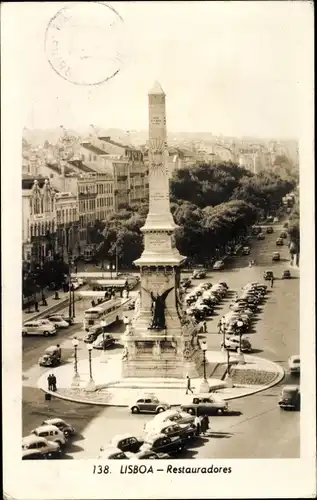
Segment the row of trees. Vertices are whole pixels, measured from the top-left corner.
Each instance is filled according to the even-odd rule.
[[[252,224],[262,215],[267,215],[276,209],[281,203],[282,198],[294,188],[296,180],[289,177],[282,178],[273,172],[260,173],[256,175],[230,162],[215,165],[200,164],[175,171],[171,180],[171,210],[175,220],[179,227],[175,234],[177,247],[182,254],[187,256],[190,261],[198,263],[206,263],[213,257],[221,255],[226,245],[238,242]],[[114,261],[116,254],[122,267],[130,267],[133,261],[139,257],[143,249],[143,238],[140,228],[144,225],[149,205],[129,207],[108,217],[104,225],[95,229],[96,238],[100,241],[97,258],[102,261]]]
[[[290,219],[288,231],[290,242],[290,251],[292,255],[297,254],[297,265],[299,261],[300,247],[300,212],[298,199],[295,203]]]
[[[45,261],[42,266],[38,265],[31,269],[24,269],[22,275],[22,293],[25,298],[34,296],[38,293],[43,293],[43,290],[48,286],[54,282],[56,289],[59,289],[65,281],[65,277],[68,273],[68,265],[58,256],[57,256],[51,261]]]

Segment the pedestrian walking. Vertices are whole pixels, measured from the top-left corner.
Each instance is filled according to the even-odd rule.
[[[196,415],[194,420],[194,424],[196,428],[196,436],[199,436],[201,431],[201,424],[200,419],[198,415],[198,411],[197,409]]]
[[[39,312],[38,306],[38,302],[36,299],[35,304],[35,312]]]
[[[50,373],[47,378],[48,384],[48,390],[51,391],[52,389],[52,376]]]
[[[206,333],[207,331],[207,324],[205,320],[203,322],[203,332]]]
[[[61,348],[59,344],[56,345],[56,346],[58,349],[58,353],[60,360],[61,358]]]
[[[57,380],[55,375],[53,373],[51,377],[52,385],[52,391],[55,392],[56,392],[57,388]]]
[[[186,393],[187,395],[189,390],[193,395],[193,392],[191,388],[191,380],[189,376],[187,374],[187,384]]]
[[[201,430],[202,434],[205,434],[207,431],[209,427],[209,420],[207,415],[205,414],[202,418],[201,426]]]
[[[271,288],[273,288],[274,282],[274,277],[272,277],[271,280]]]

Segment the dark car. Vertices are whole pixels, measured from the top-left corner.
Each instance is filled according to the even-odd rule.
[[[283,246],[284,244],[283,238],[277,238],[276,241],[276,245],[279,246]]]
[[[129,434],[126,434],[122,435],[118,435],[113,438],[110,445],[119,449],[124,452],[130,452],[135,453],[139,451],[145,440],[141,440]]]
[[[265,280],[272,280],[270,279],[274,278],[274,274],[273,271],[269,270],[270,271],[264,271],[263,276]]]
[[[93,343],[93,348],[96,349],[105,349],[112,346],[115,342],[115,340],[113,336],[111,334],[107,333],[108,334],[105,333],[102,338],[101,334]]]
[[[289,279],[291,278],[291,274],[289,270],[284,270],[282,274],[282,279]]]
[[[184,449],[184,443],[178,436],[170,437],[163,434],[156,435],[150,436],[146,438],[144,443],[142,446],[140,451],[152,451],[156,453],[167,453],[168,455],[172,455],[181,451]]]
[[[280,238],[287,238],[287,232],[283,231],[280,233]]]
[[[92,343],[93,342],[102,334],[103,330],[103,328],[99,326],[95,326],[97,327],[92,327],[87,334],[87,335],[84,336],[84,342],[88,343]]]
[[[267,227],[266,230],[267,235],[268,234],[272,234],[274,230],[273,231],[273,227]]]
[[[295,385],[289,385],[283,387],[280,400],[278,403],[281,409],[288,410],[286,409],[296,410],[300,410],[300,390],[299,386]]]
[[[272,257],[272,261],[280,261],[280,256],[279,252],[273,252]]]
[[[249,255],[250,253],[250,247],[246,246],[242,248],[242,255]]]
[[[265,237],[264,233],[260,233],[257,235],[257,239],[260,240],[264,240],[265,238]]]
[[[49,458],[47,455],[41,452],[36,450],[30,449],[25,452],[22,457],[22,460],[44,460]]]
[[[144,449],[142,452],[142,450],[135,454],[134,454],[132,458],[135,459],[141,460],[148,459],[168,459],[171,457],[166,453],[158,452],[158,453],[153,451],[150,449]]]
[[[283,227],[284,228],[288,228],[289,225],[288,222],[284,222]]]

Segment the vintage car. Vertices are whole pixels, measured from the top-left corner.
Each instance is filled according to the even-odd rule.
[[[130,411],[133,413],[160,413],[170,409],[171,406],[168,403],[160,401],[156,396],[148,394],[150,395],[144,395],[144,397],[138,399],[135,403],[130,406]]]
[[[264,232],[263,234],[262,232],[258,234],[257,237],[258,240],[264,240],[265,238]]]
[[[263,276],[265,280],[272,280],[270,279],[274,278],[274,274],[273,271],[269,270],[267,270],[263,272]]]
[[[276,245],[278,246],[282,246],[284,245],[284,241],[283,238],[277,238],[276,241]]]
[[[109,446],[100,448],[100,454],[98,458],[102,460],[117,459],[129,459],[129,457],[121,450],[115,447],[109,445]]]
[[[55,367],[60,365],[61,363],[61,359],[60,348],[56,346],[51,346],[47,348],[46,348],[43,355],[39,358],[39,362],[38,362],[40,366],[51,367]]]
[[[221,348],[226,347],[224,348],[228,350],[237,352],[240,346],[240,336],[238,335],[227,335],[225,338],[225,343],[222,341],[220,345]],[[252,350],[252,346],[250,342],[247,338],[242,337],[241,340],[241,351],[244,352],[251,352]]]
[[[178,436],[169,437],[164,434],[156,434],[158,435],[153,435],[145,437],[145,441],[140,450],[140,452],[151,451],[157,453],[162,453],[170,455],[176,454],[184,449],[184,441]]]
[[[84,339],[83,339],[85,343],[92,343],[96,341],[100,334],[101,335],[103,331],[103,329],[100,325],[96,325],[92,327],[91,327],[88,332],[84,337]]]
[[[29,450],[36,450],[36,451],[44,454],[48,458],[60,458],[61,453],[61,449],[60,445],[56,442],[50,441],[43,437],[39,437],[33,434],[28,435],[30,436],[23,437],[22,442],[22,460],[25,455],[29,455]]]
[[[287,238],[287,232],[286,231],[282,231],[280,234],[280,238],[284,239]]]
[[[46,319],[41,319],[39,320],[33,320],[25,322],[22,328],[22,334],[23,336],[32,335],[44,335],[42,336],[56,335],[56,330],[57,332],[55,325],[48,320]]]
[[[115,342],[115,341],[114,337],[111,334],[107,333],[103,333],[105,334],[100,334],[96,340],[92,344],[94,349],[105,349],[112,346]]]
[[[139,460],[150,459],[169,459],[170,457],[167,453],[161,452],[157,452],[153,451],[150,449],[143,449],[145,450],[140,450],[139,452],[134,454],[131,458]],[[165,438],[163,439],[167,439],[169,438]]]
[[[193,417],[187,413],[174,409],[170,409],[162,413],[157,415],[150,421],[145,425],[145,432],[151,433],[152,429],[160,423],[172,423],[170,422],[176,423],[180,425],[185,424],[194,424],[194,417]]]
[[[224,413],[228,411],[228,403],[220,398],[212,396],[205,397],[194,397],[191,403],[186,403],[181,405],[181,409],[185,412],[187,412],[193,415],[198,413],[198,415],[203,415],[207,414],[209,415],[217,413]]]
[[[191,278],[194,279],[202,279],[206,277],[206,272],[205,270],[201,270],[195,269],[197,270],[194,270],[192,275]]]
[[[220,270],[224,269],[225,265],[223,260],[218,260],[218,262],[217,260],[213,266],[213,270]]]
[[[287,385],[282,388],[281,396],[279,401],[278,403],[280,408],[286,410],[290,409],[293,410],[300,410],[300,387],[296,385]]]
[[[266,228],[266,233],[268,234],[272,234],[273,232],[273,227],[270,227],[270,226]]]
[[[47,316],[47,318],[50,322],[54,324],[56,328],[67,328],[71,325],[69,323],[63,315],[55,314],[56,315],[51,315]]]
[[[151,426],[147,436],[155,435],[159,434],[163,434],[169,437],[178,437],[181,439],[186,440],[195,436],[196,430],[195,425],[190,423],[180,425],[169,421],[167,422],[157,422],[157,424]]]
[[[44,438],[48,440],[56,443],[61,447],[65,446],[67,442],[67,439],[64,434],[59,428],[54,425],[49,425],[45,424],[45,425],[38,426],[38,427],[33,430],[32,430],[30,434],[34,435],[40,438]]]
[[[300,356],[298,355],[292,355],[288,360],[288,365],[290,373],[295,374],[299,374],[300,372]]]
[[[278,252],[273,252],[272,257],[272,261],[279,261],[280,259],[280,253]]]
[[[249,255],[250,253],[250,247],[248,246],[244,246],[242,249],[242,255]]]
[[[282,274],[282,279],[289,279],[291,278],[291,274],[290,270],[286,269],[288,270],[284,270]]]
[[[130,434],[125,434],[121,435],[117,435],[111,439],[111,446],[119,449],[124,452],[128,452],[135,453],[139,451],[145,440],[141,440]]]
[[[39,460],[48,459],[49,457],[44,453],[35,449],[25,449],[27,450],[23,450],[22,460]]]
[[[46,420],[42,422],[42,425],[52,425],[56,427],[61,430],[64,434],[66,438],[70,436],[75,434],[75,429],[69,424],[60,418],[52,418]]]

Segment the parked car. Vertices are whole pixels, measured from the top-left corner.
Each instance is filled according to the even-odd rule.
[[[110,347],[115,343],[115,339],[114,338],[111,334],[107,333],[102,334],[93,342],[93,348],[96,349],[104,349]]]
[[[194,397],[191,403],[185,403],[181,405],[181,410],[189,413],[193,415],[198,413],[200,415],[209,414],[207,415],[218,413],[223,413],[227,412],[229,408],[227,402],[219,398],[215,398],[214,396],[210,396],[206,397]]]
[[[75,429],[69,424],[60,418],[52,418],[46,420],[42,422],[42,425],[52,425],[56,427],[63,432],[66,438],[70,436],[75,434]]]
[[[153,451],[150,449],[143,449],[145,450],[140,450],[139,452],[134,454],[131,458],[139,460],[150,459],[169,459],[170,457],[168,453],[162,452],[157,452]],[[169,438],[164,438],[164,440],[168,439]]]
[[[295,374],[299,374],[300,372],[300,356],[298,355],[292,355],[288,360],[288,365],[290,373]]]
[[[84,339],[83,339],[85,343],[91,343],[97,340],[98,337],[103,334],[103,329],[101,326],[97,325],[92,327],[91,327],[88,332],[84,337]]]
[[[252,227],[251,231],[252,235],[257,236],[260,232],[261,234],[262,228],[258,226],[252,226]]]
[[[50,441],[55,442],[61,447],[65,446],[67,440],[63,432],[57,427],[53,425],[42,425],[32,430],[30,434],[33,434],[38,437],[43,438],[44,438]]]
[[[47,319],[51,322],[51,323],[55,325],[56,328],[67,328],[69,327],[69,323],[60,315],[51,315],[46,318]]]
[[[283,228],[286,228],[287,229],[289,225],[290,224],[286,221],[285,223],[284,221]]]
[[[276,245],[279,246],[283,246],[284,244],[283,238],[277,238],[276,241]]]
[[[282,388],[281,398],[280,399],[278,403],[281,409],[288,410],[286,409],[296,410],[300,410],[300,387],[297,385],[287,385]]]
[[[258,234],[257,237],[258,240],[264,240],[265,238],[264,232],[263,234],[262,232]]]
[[[24,451],[23,449],[22,460],[41,460],[46,459],[48,458],[46,454],[36,450],[37,449],[25,449]]]
[[[174,437],[178,437],[181,439],[187,440],[189,438],[193,438],[196,432],[196,428],[194,424],[188,423],[190,424],[182,424],[182,425],[174,423],[168,421],[166,422],[157,422],[157,424],[150,427],[150,431],[147,434],[147,436],[155,435],[159,434],[163,434],[171,438]]]
[[[282,279],[290,279],[291,277],[291,275],[290,270],[284,270],[282,274]]]
[[[42,437],[39,437],[33,434],[31,434],[22,438],[22,458],[29,454],[29,450],[35,450],[43,454],[48,458],[60,458],[61,453],[61,449],[60,445],[56,442],[54,442]]]
[[[220,270],[224,269],[225,265],[223,260],[219,260],[215,262],[213,266],[213,270]]]
[[[280,259],[280,253],[278,252],[273,252],[272,257],[272,261],[279,261]]]
[[[60,365],[61,363],[61,359],[60,348],[56,346],[49,346],[51,347],[46,348],[43,355],[40,357],[38,362],[40,366],[51,367],[55,367]]]
[[[115,447],[109,445],[109,446],[100,448],[100,452],[101,452],[98,458],[102,460],[117,459],[129,459],[129,457],[121,450]]]
[[[160,413],[170,409],[171,406],[168,403],[160,401],[158,398],[153,395],[146,395],[139,399],[135,403],[130,406],[131,413]]]
[[[250,247],[246,246],[242,248],[242,255],[249,255],[250,253]]]
[[[32,320],[34,321],[29,321],[25,322],[22,328],[22,334],[23,336],[32,335],[42,335],[44,336],[55,335],[57,330],[54,324],[47,320]]]
[[[240,337],[239,335],[235,335],[233,336],[226,336],[225,339],[225,345],[223,341],[222,341],[220,345],[221,348],[225,347],[228,350],[237,352],[240,346]],[[241,340],[241,351],[244,352],[250,352],[252,351],[252,347],[250,341],[247,339],[242,337]]]
[[[274,276],[273,271],[269,270],[263,272],[263,276],[265,280],[272,280],[270,279],[274,278]]]
[[[185,425],[194,423],[194,417],[182,411],[172,409],[168,409],[168,410],[155,416],[153,419],[146,423],[145,428],[145,432],[151,433],[156,426],[161,423],[163,424],[166,423],[168,424],[173,422],[181,425],[185,424]]]
[[[286,231],[282,231],[280,234],[280,238],[284,238],[283,239],[287,238],[287,232]]]
[[[194,270],[192,275],[192,279],[202,279],[206,277],[206,271],[204,270]]]
[[[145,440],[141,440],[130,434],[124,434],[122,435],[118,435],[114,437],[111,441],[111,446],[112,446],[119,449],[124,452],[130,452],[135,453],[139,451]]]
[[[266,228],[266,233],[268,234],[272,234],[274,232],[273,227],[270,226]]]
[[[158,435],[146,436],[145,441],[140,450],[140,454],[142,452],[151,451],[157,453],[162,453],[172,455],[181,451],[184,449],[184,441],[178,436],[169,437],[164,434],[156,434]]]

